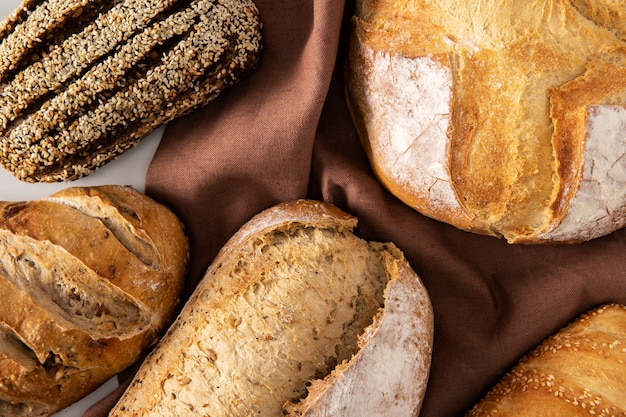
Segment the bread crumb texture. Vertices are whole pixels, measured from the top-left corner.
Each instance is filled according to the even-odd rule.
[[[469,413],[467,417],[490,416],[585,416],[622,417],[626,415],[626,324],[626,307],[619,305],[606,305],[587,313],[572,324],[552,336],[526,357],[490,391],[482,401]]]
[[[155,0],[83,1],[48,0],[44,1],[26,1],[0,25],[0,163],[19,179],[31,182],[67,181],[83,177],[135,145],[155,128],[210,102],[229,86],[237,82],[256,67],[261,46],[261,25],[254,2],[247,0]]]
[[[75,402],[134,362],[153,345],[173,318],[183,285],[188,249],[182,226],[169,210],[128,187],[107,186],[103,187],[66,189],[44,199],[27,202],[0,203],[0,313],[0,416],[47,416]]]
[[[473,232],[505,237],[509,242],[530,243],[583,241],[607,234],[626,225],[626,66],[625,7],[621,2],[599,1],[499,1],[359,0],[354,18],[347,77],[349,106],[374,170],[383,183],[404,202],[429,216]]]
[[[257,226],[266,225],[270,228],[251,234],[240,240],[237,236],[212,266],[172,328],[143,365],[132,384],[111,414],[115,416],[141,416],[326,415],[334,414],[309,414],[298,405],[307,396],[309,387],[328,375],[339,365],[344,367],[369,341],[364,332],[386,308],[385,291],[397,271],[389,270],[389,265],[394,265],[400,252],[392,246],[365,242],[350,232],[298,222],[291,222],[278,226],[266,217],[254,220]],[[381,358],[389,368],[389,379],[383,374],[372,374],[369,380],[353,380],[352,385],[375,386],[377,391],[387,392],[391,387],[404,396],[404,391],[397,387],[409,381],[411,391],[400,406],[410,415],[421,407],[421,398],[415,398],[413,392],[423,394],[430,361],[432,321],[429,302],[420,297],[420,302],[412,301],[413,309],[418,303],[422,315],[409,318],[404,325],[395,325],[395,337],[391,344],[404,344],[403,351],[409,352],[411,358],[398,355],[389,347],[390,356]],[[421,386],[414,383],[416,375],[402,381],[390,371],[407,365],[413,372],[416,363],[422,363]],[[416,326],[415,322],[423,322],[423,339],[417,340],[415,331],[402,332],[405,326]],[[397,405],[390,404],[385,410],[393,409]],[[341,415],[360,415],[348,412]]]

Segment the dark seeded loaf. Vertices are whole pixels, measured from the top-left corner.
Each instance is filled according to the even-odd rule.
[[[71,180],[87,175],[133,146],[157,127],[210,102],[226,88],[238,81],[256,67],[260,48],[260,24],[256,7],[251,0],[143,0],[105,1],[27,0],[3,22],[0,28],[0,163],[19,179],[32,182],[47,182]]]

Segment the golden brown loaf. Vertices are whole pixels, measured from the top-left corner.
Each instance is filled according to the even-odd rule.
[[[429,372],[432,344],[433,320],[429,297],[420,280],[394,245],[363,241],[351,232],[357,221],[333,206],[308,200],[280,204],[263,212],[241,228],[222,249],[172,327],[144,363],[127,391],[111,413],[110,417],[155,416],[297,416],[416,416],[421,407]]]
[[[602,306],[587,313],[549,338],[525,358],[490,391],[482,401],[473,408],[467,417],[496,416],[537,417],[542,416],[563,416],[572,417],[585,416],[622,417],[626,415],[626,306],[612,304]]]
[[[465,230],[506,238],[510,242],[530,243],[583,241],[607,234],[626,225],[626,10],[623,3],[603,0],[569,1],[357,0],[347,72],[347,97],[353,117],[376,175],[398,198],[422,213]]]
[[[229,86],[237,82],[257,66],[261,39],[258,11],[252,0],[129,0],[113,1],[25,0],[19,8],[0,25],[0,163],[20,180],[49,182],[75,179],[88,174],[133,146],[157,127],[210,102]]]
[[[46,416],[76,401],[135,361],[154,343],[173,319],[183,285],[189,247],[181,223],[170,210],[129,187],[104,186],[88,188],[69,188],[38,201],[0,203],[0,356],[0,416]]]

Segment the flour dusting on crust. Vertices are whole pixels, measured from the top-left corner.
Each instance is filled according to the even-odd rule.
[[[626,151],[626,108],[619,106],[599,106],[588,106],[585,148],[581,179],[578,191],[573,199],[563,220],[555,229],[540,236],[542,239],[565,240],[573,237],[586,240],[602,236],[626,225]],[[592,229],[586,226],[590,221],[596,224]]]
[[[366,129],[381,140],[372,141],[372,156],[387,177],[397,185],[418,194],[428,191],[423,197],[432,212],[462,210],[457,200],[451,181],[447,163],[447,150],[449,139],[447,133],[450,121],[450,110],[452,79],[452,71],[432,57],[411,58],[382,51],[378,51],[362,46],[363,61],[371,63],[371,72],[365,74],[367,80],[362,85],[371,117],[366,122]]]

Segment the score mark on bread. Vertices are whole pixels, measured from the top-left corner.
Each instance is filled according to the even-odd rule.
[[[0,27],[0,163],[19,179],[32,182],[68,181],[87,175],[135,145],[155,128],[210,102],[229,86],[237,82],[257,66],[261,39],[258,11],[251,0],[180,0],[106,1],[26,0]]]
[[[394,195],[423,214],[472,232],[504,237],[511,243],[578,242],[600,237],[625,226],[626,218],[626,44],[623,6],[609,1],[483,1],[359,0],[354,19],[347,74],[347,95],[350,111],[376,174]]]
[[[214,416],[252,415],[332,416],[415,416],[421,407],[429,372],[432,346],[433,318],[429,297],[420,280],[394,245],[363,241],[351,232],[357,221],[335,207],[319,202],[301,200],[276,206],[259,214],[240,229],[222,249],[172,327],[143,365],[110,416],[189,416],[210,414]]]
[[[80,188],[68,188],[40,200],[0,203],[0,367],[0,416],[47,416],[77,401],[137,360],[153,346],[173,319],[183,287],[188,255],[188,244],[181,223],[170,210],[129,187],[103,186]]]

